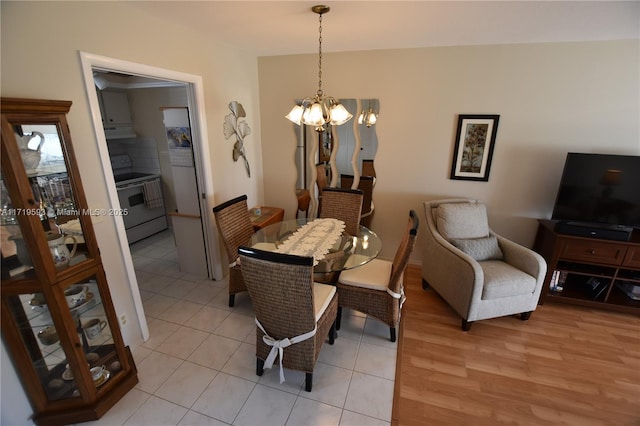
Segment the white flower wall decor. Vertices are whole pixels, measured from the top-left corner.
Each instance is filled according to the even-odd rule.
[[[251,134],[251,130],[246,121],[239,118],[247,116],[242,105],[236,101],[231,101],[228,106],[232,113],[225,116],[223,128],[225,139],[228,139],[235,134],[236,138],[233,150],[233,160],[237,162],[239,157],[242,157],[243,159],[248,176],[251,177],[249,164],[245,153],[244,144],[244,138]]]

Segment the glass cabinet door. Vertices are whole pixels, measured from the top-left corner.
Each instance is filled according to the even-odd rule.
[[[62,399],[79,397],[80,393],[76,379],[78,375],[89,374],[96,388],[100,388],[122,369],[122,365],[116,350],[116,343],[105,311],[96,276],[92,276],[87,279],[67,286],[63,290],[68,310],[75,328],[71,335],[73,341],[81,343],[83,356],[79,363],[79,367],[67,361],[75,356],[65,351],[60,333],[64,333],[65,327],[61,324],[56,324],[43,293],[21,294],[9,297],[9,310],[21,338],[47,398],[52,401]]]
[[[28,185],[21,186],[31,202],[28,207],[12,201],[5,180],[5,175],[8,171],[4,169],[0,187],[2,206],[0,221],[2,240],[2,265],[4,277],[18,276],[33,268],[33,262],[29,253],[28,244],[20,228],[20,216],[31,216],[39,220],[56,272],[77,264],[92,256],[84,238],[84,227],[91,214],[89,210],[79,208],[71,176],[67,168],[64,147],[64,133],[60,131],[59,123],[45,124],[19,124],[12,122],[11,126],[22,165],[26,173]],[[15,160],[11,165],[14,175],[18,166]]]

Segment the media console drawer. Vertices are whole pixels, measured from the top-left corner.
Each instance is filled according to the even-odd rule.
[[[582,240],[566,239],[564,243],[560,256],[560,258],[568,260],[573,260],[615,265],[621,265],[627,250],[625,246],[620,244],[595,241],[591,240]]]
[[[623,265],[627,267],[631,267],[640,268],[640,246],[633,246],[628,248],[623,264]]]

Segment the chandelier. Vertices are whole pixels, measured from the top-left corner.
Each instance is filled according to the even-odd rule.
[[[368,101],[369,105],[368,110],[363,109],[361,113],[358,118],[358,124],[365,124],[368,129],[377,122],[378,115],[377,111],[373,109],[371,100]]]
[[[322,5],[317,5],[312,7],[312,11],[319,15],[319,39],[318,72],[318,90],[315,96],[306,98],[296,104],[289,113],[286,118],[298,125],[302,124],[314,126],[316,131],[323,132],[325,124],[338,125],[344,124],[350,120],[352,116],[341,103],[331,96],[325,96],[322,90],[322,15],[329,12],[330,7]]]

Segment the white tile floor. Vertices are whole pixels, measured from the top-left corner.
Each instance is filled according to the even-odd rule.
[[[388,326],[347,309],[343,314],[342,327],[334,345],[324,344],[315,368],[312,393],[304,391],[304,373],[285,369],[286,381],[280,386],[276,366],[260,377],[255,374],[255,324],[250,299],[247,293],[237,294],[235,308],[229,308],[226,283],[180,273],[172,233],[164,232],[132,245],[132,252],[145,312],[150,331],[150,339],[132,350],[138,370],[139,384],[99,420],[85,424],[106,425],[213,425],[390,425],[391,418],[397,344],[389,342]]]

